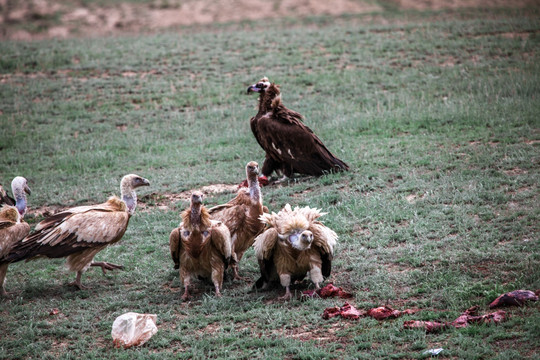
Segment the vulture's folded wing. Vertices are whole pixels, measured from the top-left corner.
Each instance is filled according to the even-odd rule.
[[[349,168],[347,164],[337,158],[323,143],[312,130],[301,122],[299,118],[290,114],[291,110],[275,113],[270,113],[259,118],[252,123],[252,129],[255,128],[254,133],[260,145],[272,158],[277,159],[292,166],[296,172],[313,175],[319,175],[326,171],[340,168],[346,170]]]
[[[180,252],[181,242],[179,228],[176,228],[171,231],[169,238],[170,253],[174,263],[174,269],[179,269],[180,265]]]
[[[338,235],[332,230],[319,222],[315,222],[310,225],[309,229],[313,234],[313,242],[312,247],[319,249],[321,257],[322,263],[322,275],[326,277],[330,276],[331,270],[331,263],[333,259],[334,252],[334,248],[337,242]]]
[[[256,282],[255,286],[259,289],[269,282],[273,269],[274,271],[273,253],[278,240],[278,231],[274,228],[269,228],[255,238],[254,247],[260,270],[261,277]]]
[[[232,251],[231,239],[229,229],[225,226],[223,222],[219,221],[212,221],[211,232],[211,241],[214,246],[220,253],[224,258],[225,263],[228,264],[230,257],[231,259]]]
[[[13,247],[26,236],[30,233],[30,227],[28,223],[24,222],[18,223],[10,223],[9,226],[4,226],[9,222],[5,221],[0,221],[0,262],[3,262],[3,258],[7,256]]]
[[[264,260],[268,260],[272,258],[273,252],[275,247],[278,240],[278,231],[274,228],[269,228],[255,238],[254,247],[255,252],[257,259]]]
[[[16,244],[6,259],[13,262],[40,256],[54,258],[65,257],[88,248],[102,247],[120,240],[126,231],[129,220],[129,214],[124,211],[116,211],[112,208],[99,206],[95,207],[82,207],[69,210],[53,215],[36,226],[36,231],[22,241]]]

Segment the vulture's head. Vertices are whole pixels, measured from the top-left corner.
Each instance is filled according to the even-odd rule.
[[[257,162],[253,161],[250,161],[246,166],[246,174],[247,178],[252,179],[256,179],[259,173],[259,166]]]
[[[137,197],[135,191],[136,188],[143,186],[149,186],[150,182],[146,179],[134,174],[128,174],[123,177],[121,181],[121,189],[122,199],[126,205],[128,209],[129,214],[133,214],[135,210],[137,203]]]
[[[13,195],[16,201],[16,206],[19,213],[22,217],[26,211],[26,194],[30,195],[31,191],[27,184],[27,180],[24,177],[18,176],[13,179],[11,184]]]
[[[142,186],[149,186],[150,182],[146,179],[139,176],[135,174],[130,174],[124,176],[121,181],[121,186],[122,190],[126,190],[130,191]]]
[[[286,234],[280,234],[279,237],[282,241],[287,241],[294,248],[301,251],[306,250],[310,248],[313,241],[313,233],[308,230],[296,229],[291,232]]]
[[[256,92],[261,93],[259,92],[264,92],[270,87],[271,83],[270,83],[268,78],[267,77],[263,77],[259,82],[248,87],[247,92],[248,94],[252,92]]]
[[[202,205],[204,195],[202,192],[198,191],[194,191],[191,196],[190,202],[192,206],[198,206]]]

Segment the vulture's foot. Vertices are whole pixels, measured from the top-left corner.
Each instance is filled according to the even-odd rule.
[[[119,269],[117,270],[122,270],[125,268],[121,265],[119,265],[106,262],[93,262],[89,265],[92,266],[98,266],[102,268],[103,274],[106,274],[106,271],[109,270],[114,270]]]
[[[250,282],[251,280],[251,279],[247,277],[243,277],[237,274],[235,274],[233,278],[233,281],[236,280],[243,282]]]
[[[76,280],[68,284],[70,286],[75,286],[79,290],[83,290],[87,289],[87,287],[82,285],[81,280],[82,276],[82,272],[80,271],[78,271],[76,276]]]
[[[232,264],[233,272],[233,281],[236,280],[243,282],[248,282],[252,280],[249,278],[240,276],[239,273],[238,267],[235,263],[233,266]]]
[[[4,298],[8,298],[10,294],[11,293],[8,293],[3,287],[1,288],[0,289],[0,299]]]
[[[188,292],[184,292],[184,293],[181,298],[182,301],[188,301],[191,297],[189,293]]]
[[[287,286],[286,291],[285,295],[284,295],[280,297],[278,297],[278,300],[284,301],[291,300],[292,298],[292,294]]]
[[[286,183],[292,179],[285,175],[284,176],[278,179],[273,182],[275,184],[281,184]]]
[[[82,284],[79,280],[74,280],[76,281],[71,282],[67,285],[72,286],[73,286],[77,288],[79,290],[84,290],[88,289],[88,287],[83,285]]]

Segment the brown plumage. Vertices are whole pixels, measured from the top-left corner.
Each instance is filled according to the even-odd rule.
[[[337,240],[337,233],[316,220],[324,214],[320,210],[308,207],[292,209],[288,203],[279,213],[263,214],[260,219],[267,225],[267,229],[255,239],[254,247],[261,271],[261,277],[256,283],[256,287],[266,289],[271,282],[279,281],[286,290],[286,294],[280,299],[287,299],[291,298],[290,286],[291,282],[304,279],[307,272],[318,290],[324,278],[330,276],[333,256],[333,250]]]
[[[3,205],[9,205],[14,206],[15,204],[15,199],[12,198],[3,187],[0,183],[0,206]]]
[[[231,233],[232,249],[232,256],[231,265],[234,275],[234,279],[246,280],[239,276],[238,267],[238,262],[242,259],[244,252],[253,244],[255,237],[263,230],[264,225],[259,218],[265,211],[268,212],[267,208],[263,206],[262,195],[258,180],[259,167],[256,162],[251,161],[246,166],[246,172],[248,187],[239,189],[236,197],[227,203],[210,208],[209,211],[212,219],[221,221],[227,226]]]
[[[279,86],[271,82],[265,77],[257,83],[249,87],[247,93],[256,92],[260,93],[258,113],[250,121],[252,131],[259,144],[264,150],[266,154],[262,169],[263,176],[269,177],[273,171],[280,172],[286,177],[292,177],[294,173],[317,176],[330,172],[348,170],[349,166],[330,152],[318,137],[302,121],[302,115],[285,107],[282,103]]]
[[[211,220],[208,211],[202,204],[203,194],[197,191],[191,195],[190,207],[182,212],[182,221],[179,226],[170,233],[170,252],[176,268],[180,269],[180,278],[184,286],[183,300],[187,300],[190,296],[189,290],[192,276],[200,276],[211,279],[215,287],[216,296],[221,296],[220,290],[223,282],[224,273],[231,256],[231,248],[230,233],[227,227],[220,221]]]
[[[121,266],[105,262],[94,262],[93,259],[95,255],[109,245],[118,242],[126,231],[130,217],[135,211],[137,200],[135,189],[141,186],[149,186],[149,181],[137,175],[131,174],[123,177],[121,184],[121,198],[114,196],[110,198],[104,203],[96,205],[75,207],[47,217],[37,225],[34,232],[22,241],[17,243],[2,261],[9,263],[41,257],[58,258],[67,257],[67,265],[70,270],[77,272],[76,280],[72,283],[80,289],[85,288],[81,283],[81,274],[91,266],[100,266],[104,272],[108,270],[121,269]]]
[[[12,182],[12,191],[16,199],[12,204],[16,206],[5,205],[0,208],[0,295],[3,296],[7,295],[4,286],[5,279],[9,263],[2,263],[1,259],[8,255],[14,245],[20,241],[28,235],[30,231],[30,226],[23,219],[26,212],[26,193],[30,195],[31,191],[27,184],[27,180],[22,177],[15,177]]]

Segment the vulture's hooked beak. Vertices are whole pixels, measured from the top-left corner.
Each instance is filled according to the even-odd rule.
[[[257,88],[257,84],[252,84],[254,85],[250,85],[247,89],[247,94],[250,94],[250,92],[260,92],[261,90],[258,86]]]
[[[202,204],[203,198],[203,194],[201,193],[193,193],[191,198],[191,202],[194,204]]]
[[[143,179],[141,187],[142,186],[150,186],[150,184],[149,180],[148,180],[144,178]]]
[[[25,185],[24,187],[24,191],[29,195],[31,195],[31,189],[27,186],[29,185]]]

